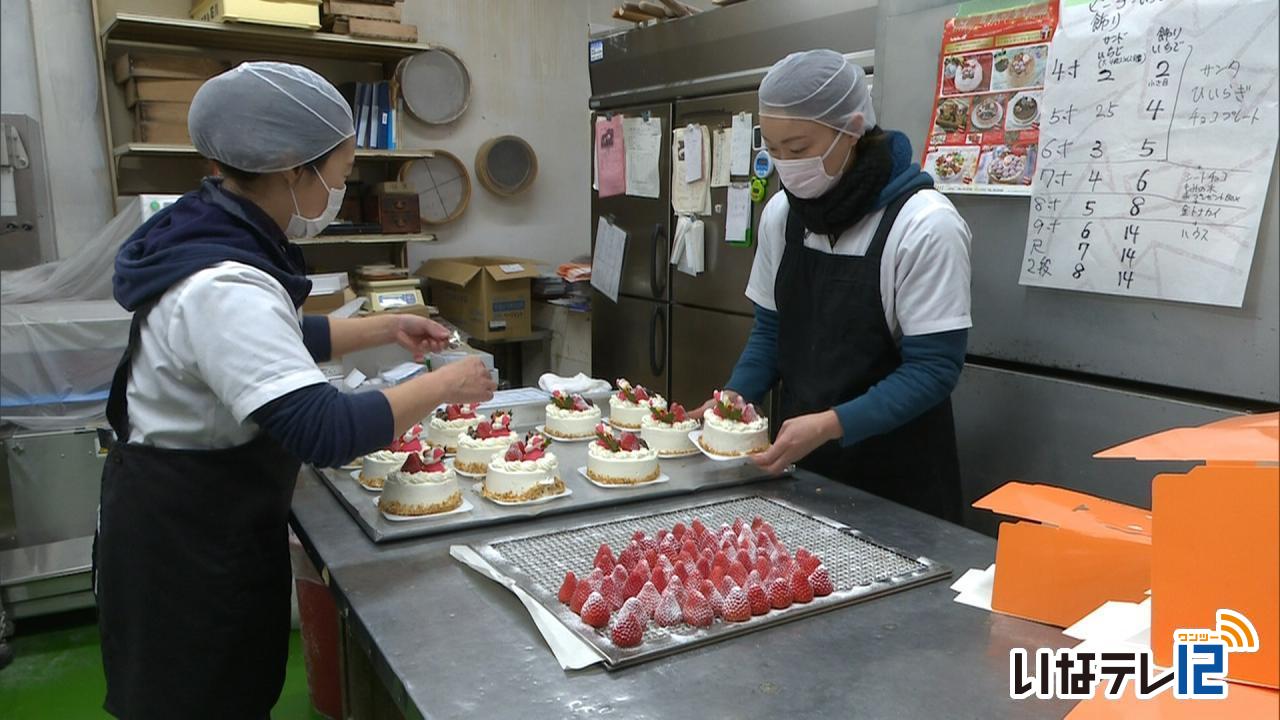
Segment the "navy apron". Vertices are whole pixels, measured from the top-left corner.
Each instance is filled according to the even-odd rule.
[[[805,230],[798,214],[790,212],[786,221],[785,248],[775,279],[775,299],[779,316],[778,359],[782,383],[781,410],[784,419],[826,410],[858,397],[902,364],[899,348],[886,321],[880,289],[880,268],[886,239],[902,207],[917,190],[910,190],[894,199],[884,211],[865,256],[836,255],[805,247]],[[830,440],[798,463],[801,467],[944,519],[959,522],[961,510],[960,479],[951,404],[949,398],[899,428],[846,447]]]
[[[106,414],[118,437],[105,462],[94,554],[94,580],[107,691],[104,709],[120,718],[267,718],[282,689],[288,652],[291,574],[287,543],[287,518],[300,462],[264,434],[244,445],[220,450],[171,450],[129,443],[127,388],[142,322],[153,305],[135,312],[127,348],[114,376]]]

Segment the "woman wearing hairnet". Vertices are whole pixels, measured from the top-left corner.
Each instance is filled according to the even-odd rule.
[[[770,68],[759,89],[760,127],[784,190],[769,201],[760,217],[759,242],[746,293],[757,309],[753,329],[726,387],[755,403],[780,379],[783,422],[772,448],[752,459],[770,472],[779,472],[792,463],[946,519],[960,519],[960,486],[950,397],[964,362],[970,318],[969,229],[949,201],[933,189],[931,178],[912,162],[912,150],[905,135],[877,127],[864,73],[833,50],[816,50],[789,55]]]
[[[94,558],[108,712],[126,718],[267,718],[284,680],[290,619],[290,565],[287,546],[287,515],[300,460],[329,467],[384,446],[442,402],[477,402],[491,397],[494,386],[480,361],[452,364],[385,391],[344,395],[328,384],[315,362],[367,347],[398,342],[418,356],[446,346],[449,332],[430,320],[402,315],[342,320],[299,315],[310,286],[295,239],[315,235],[336,217],[355,155],[351,111],[334,86],[306,68],[282,63],[246,63],[204,83],[191,104],[188,128],[196,146],[221,172],[145,224],[119,249],[113,286],[117,302],[134,313],[129,342],[111,388],[107,414],[118,437],[105,465]]]

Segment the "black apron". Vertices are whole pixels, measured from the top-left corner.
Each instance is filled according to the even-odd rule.
[[[284,683],[290,628],[290,565],[287,543],[287,517],[300,462],[264,434],[244,445],[222,450],[174,450],[129,444],[127,386],[147,306],[134,314],[128,346],[115,374],[106,412],[117,437],[104,466],[98,526],[94,548],[94,582],[107,687],[106,710],[121,718],[267,718]]]
[[[778,359],[782,383],[781,409],[784,419],[826,410],[858,397],[902,364],[899,348],[886,322],[880,288],[880,266],[887,237],[903,205],[915,194],[913,189],[896,198],[885,210],[865,256],[836,255],[804,247],[805,229],[798,215],[790,212],[786,221],[785,248],[775,279],[775,299],[779,315]],[[950,398],[900,427],[845,448],[837,440],[824,444],[799,463],[800,467],[948,520],[959,522],[961,509],[960,479]]]

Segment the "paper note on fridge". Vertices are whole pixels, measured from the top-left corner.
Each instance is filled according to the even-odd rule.
[[[742,243],[750,240],[751,213],[752,205],[750,195],[750,186],[746,183],[732,183],[729,187],[727,193],[727,204],[725,226],[725,241],[732,243]]]
[[[753,133],[751,113],[743,112],[737,114],[733,117],[731,125],[730,174],[734,176],[744,176],[749,175],[752,161],[752,137]]]
[[[700,126],[691,125],[686,128],[684,137],[685,141],[684,170],[684,179],[686,183],[692,183],[700,180],[703,176],[702,158],[703,154],[703,133]]]
[[[605,216],[598,219],[592,266],[591,285],[613,301],[617,302],[625,252],[626,232],[614,225]]]
[[[662,124],[660,119],[656,118],[631,117],[623,119],[623,131],[626,161],[625,178],[626,194],[630,196],[656,198],[660,197],[660,175],[659,168],[662,134]]]
[[[611,118],[597,118],[595,126],[595,152],[599,197],[603,198],[623,194],[626,188],[626,170],[625,143],[623,139],[622,116],[615,116]]]
[[[712,210],[709,178],[703,177],[693,182],[685,182],[685,163],[691,157],[696,163],[698,155],[692,155],[687,140],[691,137],[698,137],[697,145],[700,149],[701,165],[710,166],[711,143],[710,134],[706,126],[691,126],[695,130],[689,131],[684,128],[677,128],[673,131],[672,150],[671,202],[673,211],[678,214],[710,215]]]
[[[729,185],[730,179],[729,157],[730,141],[730,130],[725,128],[715,130],[713,134],[712,167],[710,182],[711,187],[725,187]]]

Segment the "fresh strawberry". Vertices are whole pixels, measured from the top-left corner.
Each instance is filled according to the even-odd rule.
[[[683,565],[686,563],[694,563],[696,558],[696,553],[691,553],[686,549],[682,549],[673,562],[677,565]]]
[[[733,579],[739,586],[743,586],[747,582],[748,572],[744,566],[735,559],[730,564],[727,570],[727,575]]]
[[[644,558],[652,571],[658,564],[659,555],[657,551],[656,547],[651,547],[645,544],[651,544],[655,541],[647,537],[641,546],[645,548],[644,554]]]
[[[741,412],[741,421],[744,423],[751,423],[756,421],[759,417],[758,413],[753,404],[747,404]]]
[[[526,452],[523,459],[526,461],[535,461],[543,457],[545,453],[540,449],[534,449]]]
[[[722,587],[726,576],[725,571],[725,567],[721,565],[714,565],[711,570],[708,576],[709,581],[713,583],[717,587]]]
[[[642,386],[637,386],[634,391],[634,398],[637,403],[642,403],[648,401],[650,397],[647,391]]]
[[[744,520],[740,517],[735,517],[735,518],[731,526],[731,528],[735,536],[739,536],[744,526]]]
[[[563,582],[558,594],[559,601],[564,604],[569,604],[573,597],[577,586],[577,580],[575,575],[572,571],[568,571]]]
[[[635,599],[638,600],[640,606],[646,614],[646,618],[651,618],[661,601],[661,592],[652,581],[646,582]]]
[[[808,577],[809,584],[811,585],[814,595],[818,597],[829,595],[834,592],[834,588],[828,572],[824,565],[820,564]]]
[[[570,610],[575,613],[580,613],[582,607],[586,600],[593,592],[588,582],[584,580],[577,582],[574,593],[569,604]]]
[[[628,452],[639,450],[645,444],[633,433],[623,433],[619,443],[621,450]]]
[[[493,427],[491,423],[487,420],[483,420],[475,426],[473,436],[477,438],[487,439],[492,435]]]
[[[696,568],[700,575],[705,578],[710,577],[711,573],[711,563],[709,557],[703,554],[696,563]]]
[[[696,517],[691,521],[690,528],[692,529],[696,536],[700,537],[706,534],[706,528],[700,518]]]
[[[720,618],[724,616],[724,598],[717,588],[712,587],[709,591],[704,593],[708,601],[712,608],[715,617]]]
[[[770,561],[765,557],[761,556],[757,556],[754,568],[762,577],[768,575],[772,569]]]
[[[645,532],[642,530],[638,530],[634,532],[632,537],[633,541],[638,542],[642,541],[646,536]]]
[[[629,576],[629,572],[625,567],[620,564],[616,564],[612,570],[611,575],[615,585],[620,589],[626,584]]]
[[[639,561],[643,559],[643,553],[638,543],[632,541],[619,553],[616,559],[617,563],[630,572]]]
[[[809,552],[806,548],[800,547],[795,552],[795,561],[806,575],[810,574],[821,564],[821,560]]]
[[[593,561],[593,565],[607,573],[612,571],[613,567],[617,564],[614,554],[608,544],[605,543],[600,545]]]
[[[777,536],[775,531],[771,524],[766,521],[763,522],[759,531],[767,534],[774,543],[777,543]]]
[[[654,623],[661,627],[668,627],[680,624],[683,618],[678,595],[669,588],[663,595],[660,603],[654,613]]]
[[[671,534],[669,529],[664,528],[660,528],[655,535],[656,541],[660,544],[667,536]]]
[[[452,421],[461,418],[461,410],[459,406],[451,404],[446,407],[446,420]]]
[[[504,456],[504,459],[509,462],[516,462],[523,459],[523,454],[518,443],[509,446]]]
[[[770,602],[767,594],[762,585],[758,583],[748,585],[746,589],[747,598],[750,605],[752,615],[764,615],[770,610]]]
[[[629,574],[623,585],[623,594],[624,598],[631,598],[636,596],[650,579],[649,572],[647,566],[637,563]]]
[[[686,409],[678,403],[673,403],[669,411],[674,415],[675,422],[679,423],[687,422],[688,418]]]
[[[688,589],[681,604],[681,610],[685,623],[695,627],[707,627],[711,625],[714,619],[714,612],[707,598],[698,589]]]
[[[424,467],[422,460],[418,453],[411,453],[406,458],[405,462],[402,464],[401,471],[408,474],[419,473],[423,471]]]
[[[686,539],[681,546],[682,553],[687,554],[690,560],[696,560],[700,553],[701,552],[694,541],[690,539]]]
[[[777,609],[781,609],[791,606],[793,599],[789,581],[779,576],[769,583],[767,590],[768,597],[771,607]]]
[[[723,618],[728,622],[744,622],[752,616],[752,609],[746,592],[738,587],[733,587],[723,599]]]
[[[642,623],[640,613],[628,613],[623,615],[611,630],[611,639],[615,646],[622,648],[636,647],[642,643],[646,623]]]
[[[656,588],[658,592],[663,592],[668,584],[669,576],[666,571],[660,566],[651,572],[650,580]]]
[[[731,576],[725,576],[718,587],[723,595],[727,596],[732,589],[740,587]]]
[[[593,592],[588,597],[581,609],[580,616],[583,622],[595,628],[602,628],[607,625],[611,615],[611,611],[607,602],[599,592]]]
[[[754,567],[754,554],[744,549],[737,551],[735,557],[736,561],[745,568],[750,568]]]
[[[681,522],[677,522],[672,528],[671,533],[679,540],[683,541],[685,533],[687,532],[686,526]]]
[[[760,514],[753,517],[750,526],[753,532],[758,532],[760,528],[764,521]]]
[[[802,569],[798,567],[793,571],[790,580],[790,590],[792,598],[796,603],[809,603],[814,597],[814,593],[812,587]]]
[[[683,582],[687,581],[688,577],[688,573],[689,563],[685,562],[675,564],[675,575]]]

